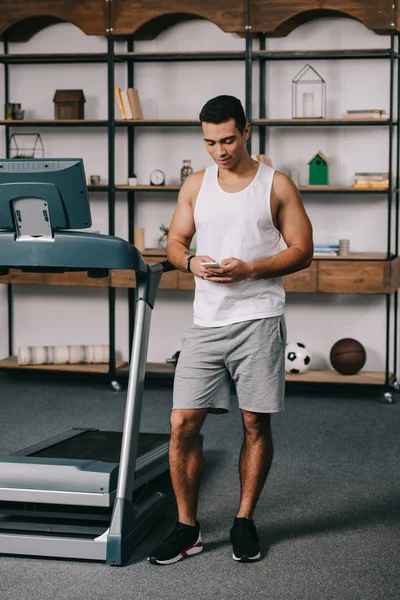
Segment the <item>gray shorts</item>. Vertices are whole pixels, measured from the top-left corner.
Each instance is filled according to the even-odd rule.
[[[209,412],[219,413],[229,411],[232,379],[235,384],[240,408],[251,412],[274,413],[284,410],[285,371],[284,364],[286,337],[285,316],[274,317],[242,322],[220,327],[202,327],[194,324],[188,328],[185,335],[175,374],[173,402],[173,409],[192,409],[207,408]]]

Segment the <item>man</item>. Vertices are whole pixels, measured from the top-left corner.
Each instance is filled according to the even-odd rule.
[[[205,170],[191,174],[182,186],[169,231],[167,257],[179,270],[192,272],[195,278],[194,324],[187,330],[175,375],[173,406],[171,416],[170,471],[178,509],[178,521],[173,532],[147,558],[153,564],[170,564],[202,551],[202,538],[197,516],[198,493],[203,461],[199,432],[208,412],[227,412],[229,408],[231,378],[235,383],[239,406],[242,414],[244,435],[240,458],[241,494],[239,508],[230,533],[234,560],[245,562],[257,560],[261,555],[253,514],[272,462],[273,446],[271,431],[271,414],[284,410],[284,354],[286,338],[282,276],[306,268],[311,264],[313,253],[312,228],[295,185],[286,175],[252,159],[245,148],[250,131],[240,100],[231,96],[219,96],[206,103],[200,114],[205,145],[215,164]],[[197,252],[194,256],[189,249],[194,232],[197,232]],[[288,246],[281,250],[280,237]],[[215,262],[221,266],[206,266]]]

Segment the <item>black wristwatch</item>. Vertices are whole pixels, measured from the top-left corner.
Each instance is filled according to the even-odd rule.
[[[195,257],[195,255],[191,255],[187,258],[186,263],[186,270],[187,272],[191,272],[190,265],[191,260]]]

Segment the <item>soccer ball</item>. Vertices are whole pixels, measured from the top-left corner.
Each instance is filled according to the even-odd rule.
[[[305,372],[309,367],[311,362],[312,356],[310,352],[306,348],[304,344],[300,343],[287,343],[285,351],[285,368],[286,372],[293,374],[297,374]]]

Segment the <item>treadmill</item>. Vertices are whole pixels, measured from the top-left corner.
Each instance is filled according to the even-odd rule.
[[[86,271],[89,277],[107,277],[110,269],[127,269],[136,271],[136,315],[123,432],[101,431],[94,429],[73,429],[45,441],[0,458],[0,553],[104,561],[111,565],[122,565],[128,560],[135,545],[160,518],[167,498],[163,493],[139,494],[139,488],[168,469],[169,434],[139,433],[151,315],[159,282],[163,272],[174,269],[170,262],[148,265],[135,247],[126,241],[116,237],[81,231],[91,226],[91,216],[82,159],[0,159],[0,275],[8,274],[10,268],[43,273]],[[142,502],[134,500],[135,495],[142,496]]]

